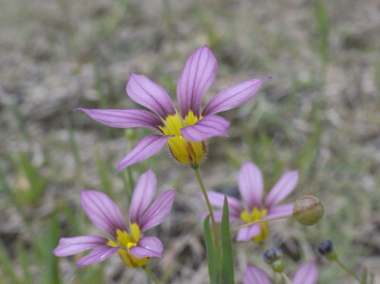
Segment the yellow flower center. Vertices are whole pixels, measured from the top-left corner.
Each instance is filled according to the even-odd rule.
[[[180,129],[187,126],[193,125],[203,117],[198,118],[191,110],[188,114],[183,121],[179,114],[170,115],[166,118],[164,122],[164,126],[158,126],[165,135],[175,135],[169,138],[168,141],[169,148],[173,156],[180,162],[185,163],[189,163],[195,165],[202,161],[206,153],[206,147],[204,141],[198,142],[191,142],[184,138],[181,134]]]
[[[266,216],[268,212],[265,208],[261,210],[256,207],[254,207],[251,212],[249,212],[245,210],[240,214],[240,218],[247,223],[249,223],[257,221]],[[266,222],[262,222],[264,223],[260,223],[261,230],[260,234],[252,238],[253,241],[260,242],[264,241],[268,236],[269,234],[269,230],[268,226]]]
[[[119,255],[127,266],[134,268],[140,267],[146,264],[150,259],[147,257],[140,259],[136,258],[130,253],[129,249],[137,245],[140,238],[140,229],[136,223],[132,223],[130,227],[131,231],[130,234],[125,231],[121,231],[120,229],[117,229],[116,234],[117,234],[116,241],[112,240],[108,241],[107,245],[114,247],[122,246],[126,249],[119,249],[118,252]]]

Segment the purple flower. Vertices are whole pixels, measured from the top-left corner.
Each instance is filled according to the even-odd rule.
[[[111,238],[89,235],[70,238],[61,238],[58,246],[52,251],[55,255],[60,257],[72,255],[82,252],[89,249],[94,249],[90,253],[80,259],[77,263],[77,267],[101,262],[114,253],[118,253],[127,266],[136,268],[146,264],[150,257],[157,257],[162,258],[163,245],[159,239],[155,237],[142,237],[142,233],[164,221],[169,216],[174,199],[175,190],[169,190],[165,192],[160,196],[149,206],[152,200],[156,190],[156,176],[150,169],[140,176],[132,197],[130,208],[130,216],[129,220],[130,226],[128,230],[123,220],[120,210],[116,205],[108,196],[103,193],[95,191],[87,191],[83,190],[81,196],[81,204],[86,214],[92,223],[109,234]]]
[[[243,204],[236,198],[228,196],[228,200],[230,216],[230,221],[241,220],[246,223],[257,221],[264,218],[270,218],[292,214],[293,210],[293,203],[282,205],[276,205],[288,196],[295,188],[298,182],[298,170],[286,172],[274,186],[264,200],[263,196],[264,188],[263,183],[263,179],[261,171],[254,163],[246,162],[240,170],[238,178],[238,185],[241,196],[243,200]],[[237,241],[249,241],[250,239],[259,242],[263,241],[269,234],[269,229],[267,223],[266,222],[242,228],[237,232]],[[224,194],[212,191],[208,191],[208,196],[211,204],[216,207],[222,208],[224,201]],[[222,210],[214,212],[216,221],[221,222]],[[208,214],[204,214],[200,217],[204,218]]]
[[[131,99],[155,113],[142,110],[132,110],[80,109],[99,122],[106,125],[119,128],[148,127],[158,130],[160,134],[150,135],[142,139],[128,155],[120,161],[117,172],[130,165],[148,158],[158,152],[167,142],[172,155],[180,162],[196,166],[202,161],[206,154],[205,140],[215,136],[227,136],[226,130],[230,123],[222,117],[214,114],[241,106],[252,98],[264,80],[254,79],[232,86],[221,92],[211,99],[201,111],[201,105],[203,97],[216,76],[217,68],[217,62],[211,51],[204,45],[192,54],[186,63],[177,85],[177,94],[179,111],[177,111],[171,99],[165,90],[145,76],[131,73],[126,89]]]
[[[316,284],[318,277],[318,271],[314,260],[313,262],[306,264],[301,265],[295,274],[292,280],[292,284]],[[265,271],[259,268],[252,266],[248,266],[243,276],[243,284],[272,284],[272,283]]]

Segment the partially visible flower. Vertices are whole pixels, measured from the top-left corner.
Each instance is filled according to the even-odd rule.
[[[235,108],[244,104],[252,98],[264,80],[254,79],[232,86],[221,92],[211,99],[201,111],[201,105],[203,97],[216,76],[217,68],[217,61],[208,47],[204,46],[194,52],[187,61],[177,84],[177,95],[179,107],[179,111],[177,111],[171,99],[165,90],[145,76],[130,73],[130,79],[126,88],[128,94],[132,100],[155,113],[142,110],[120,110],[98,109],[88,109],[78,108],[100,123],[117,128],[148,127],[158,130],[161,134],[150,135],[142,139],[128,155],[120,161],[117,172],[130,165],[148,158],[160,150],[167,141],[172,154],[179,162],[189,164],[195,168],[202,161],[206,154],[205,140],[215,136],[227,136],[226,130],[230,123],[222,117],[213,114]]]
[[[298,170],[286,172],[274,186],[264,200],[263,196],[264,188],[263,183],[263,179],[261,171],[254,163],[246,162],[240,170],[238,178],[238,185],[241,196],[243,200],[243,204],[236,198],[229,196],[227,197],[229,206],[230,217],[230,221],[241,220],[246,223],[257,221],[264,218],[270,218],[292,214],[293,210],[293,203],[282,205],[276,205],[288,196],[295,188],[298,182]],[[268,223],[264,222],[260,224],[256,224],[240,229],[237,234],[237,241],[248,241],[251,239],[255,241],[260,242],[267,238],[269,232]],[[224,201],[224,194],[212,191],[208,191],[208,196],[211,204],[216,207],[222,208]],[[222,210],[214,212],[216,221],[221,222]],[[204,218],[207,214],[202,215]]]
[[[61,238],[58,246],[52,251],[55,255],[60,257],[72,255],[91,249],[94,249],[90,253],[80,259],[77,263],[77,267],[101,262],[111,255],[117,252],[127,266],[135,268],[140,267],[146,264],[150,257],[157,257],[162,258],[163,245],[159,239],[155,237],[143,237],[142,233],[149,229],[163,222],[168,216],[171,210],[176,190],[169,190],[165,192],[160,196],[149,206],[152,200],[156,190],[156,176],[150,169],[147,172],[141,175],[135,188],[130,206],[129,231],[123,220],[120,210],[116,205],[108,196],[103,193],[95,191],[87,191],[83,190],[81,196],[81,204],[87,216],[93,224],[109,234],[111,238],[91,235],[68,238]]]
[[[313,262],[306,264],[301,265],[295,274],[292,280],[292,284],[316,284],[318,277],[318,271],[314,260]],[[272,284],[271,280],[264,270],[253,266],[248,266],[243,276],[243,284]]]

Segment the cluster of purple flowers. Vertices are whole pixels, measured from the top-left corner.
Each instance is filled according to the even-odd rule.
[[[226,130],[230,123],[222,117],[214,114],[241,106],[252,98],[264,80],[254,79],[232,86],[214,96],[201,111],[202,98],[214,80],[217,70],[217,62],[211,51],[205,46],[193,53],[186,63],[177,85],[178,111],[165,90],[145,76],[132,74],[126,88],[130,98],[142,106],[152,111],[140,110],[80,109],[97,121],[108,126],[120,128],[148,127],[156,130],[160,134],[153,134],[143,138],[131,152],[120,161],[117,172],[130,165],[148,158],[160,150],[166,143],[175,159],[196,169],[206,155],[206,140],[214,136],[227,136]],[[93,250],[77,262],[77,267],[101,262],[116,252],[127,266],[135,268],[144,266],[151,257],[162,258],[163,245],[157,237],[142,236],[147,230],[162,223],[169,215],[172,207],[176,190],[167,190],[152,203],[156,190],[156,175],[150,170],[141,175],[134,190],[130,206],[128,227],[124,221],[121,212],[114,202],[106,194],[95,191],[82,191],[80,202],[85,213],[93,224],[107,233],[109,237],[91,235],[67,238],[61,238],[59,244],[52,252],[57,256],[62,257],[77,254],[90,249]],[[248,223],[262,219],[292,214],[293,204],[277,205],[293,191],[298,181],[298,171],[286,172],[264,198],[263,176],[260,170],[254,163],[246,162],[239,172],[238,183],[243,203],[232,197],[228,197],[230,221],[239,220]],[[242,241],[252,240],[262,242],[270,234],[266,222],[242,228],[238,231],[237,240]],[[300,267],[293,279],[294,284],[301,283],[314,284],[318,276],[314,262]],[[249,265],[243,279],[243,284],[267,284],[272,283],[264,271]],[[221,208],[223,204],[224,194],[210,191],[207,196],[213,206]],[[214,216],[217,221],[221,221],[221,211],[217,211]]]

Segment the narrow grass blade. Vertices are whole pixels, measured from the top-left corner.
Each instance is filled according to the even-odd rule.
[[[68,206],[67,204],[61,204],[60,206],[60,210],[65,214],[67,221],[70,227],[70,229],[73,233],[73,235],[81,235],[81,232],[78,217]]]
[[[58,259],[53,253],[52,255],[52,250],[57,246],[59,238],[60,232],[59,222],[58,217],[56,212],[52,215],[50,223],[47,229],[43,233],[39,239],[35,246],[38,251],[39,255],[39,267],[41,274],[41,284],[48,284],[53,283],[57,284],[61,283],[59,276]]]
[[[82,164],[78,148],[77,142],[75,138],[74,132],[72,128],[71,124],[67,116],[63,115],[62,114],[63,118],[65,127],[68,134],[69,143],[71,151],[75,161],[76,165],[77,172],[80,177],[82,170]]]
[[[367,283],[368,276],[368,272],[366,268],[364,268],[363,271],[362,276],[362,280],[361,278],[362,283]]]
[[[98,148],[96,148],[95,153],[95,157],[98,173],[100,178],[103,191],[112,199],[113,199],[112,188],[112,183],[110,177],[110,172],[106,162],[104,162],[102,158]]]
[[[321,58],[324,63],[327,63],[328,59],[328,33],[329,31],[327,15],[326,9],[322,1],[319,0],[315,2],[316,23],[316,27],[319,38],[319,42],[320,52]]]
[[[234,284],[234,276],[233,259],[231,239],[230,233],[229,218],[229,211],[227,198],[225,196],[224,202],[222,219],[221,226],[221,244],[222,246],[221,251],[222,255],[221,264],[221,277],[222,275],[221,284]]]
[[[311,117],[313,121],[313,134],[308,139],[300,151],[299,155],[296,161],[296,166],[301,170],[303,179],[306,179],[310,173],[318,153],[319,145],[321,137],[322,131],[322,126],[318,120],[317,115],[319,112],[319,106],[315,106],[315,109],[312,110]]]
[[[46,181],[39,173],[38,170],[31,162],[23,152],[19,152],[14,162],[17,169],[19,173],[18,177],[21,179],[26,179],[26,185],[18,187],[16,187],[14,192],[18,201],[20,201],[22,205],[25,203],[30,205],[36,203],[44,192]]]
[[[31,136],[27,127],[26,120],[23,116],[18,107],[19,106],[13,105],[12,108],[12,110],[17,120],[20,131],[23,137],[28,144],[30,150],[31,148],[32,150],[32,140]]]
[[[8,278],[12,281],[10,283],[18,284],[19,283],[21,284],[15,273],[13,263],[12,265],[12,261],[10,258],[7,254],[5,247],[2,241],[0,241],[0,264],[1,262],[0,268],[0,274],[4,274],[5,277],[3,278]],[[1,273],[2,270],[3,273]]]
[[[23,273],[23,282],[26,283],[33,283],[33,282],[30,269],[31,269],[30,260],[31,262],[31,257],[28,257],[28,253],[27,250],[21,242],[18,242],[17,245],[16,250],[17,248],[17,254],[19,261],[20,259],[21,266]]]
[[[217,248],[213,239],[210,228],[210,224],[209,219],[210,219],[210,215],[209,215],[205,218],[204,223],[204,227],[206,246],[207,255],[208,263],[209,276],[210,280],[210,284],[217,284],[219,283],[220,273],[220,261],[218,258],[218,253]]]

